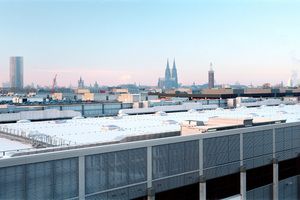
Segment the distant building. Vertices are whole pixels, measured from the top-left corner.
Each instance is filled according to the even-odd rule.
[[[97,80],[94,85],[94,89],[98,89],[99,87],[98,82],[97,84]]]
[[[80,79],[78,82],[78,89],[84,89],[84,79],[83,81],[81,76]]]
[[[288,79],[288,83],[287,86],[289,87],[293,87],[293,81],[290,77],[290,79]]]
[[[10,86],[10,82],[3,82],[2,85],[3,88],[9,88]]]
[[[212,63],[210,63],[210,70],[208,72],[208,89],[210,89],[214,88],[214,72],[212,68]]]
[[[169,60],[167,60],[167,66],[165,72],[165,77],[163,78],[159,78],[158,83],[158,87],[162,89],[167,90],[178,88],[178,82],[177,71],[176,67],[175,60],[173,62],[172,75],[169,66]]]
[[[13,88],[18,89],[22,89],[23,87],[23,57],[17,56],[13,56],[11,57],[10,58],[10,87]]]

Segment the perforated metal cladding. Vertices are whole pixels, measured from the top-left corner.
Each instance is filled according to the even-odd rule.
[[[252,200],[257,199],[272,200],[273,198],[273,184],[269,184],[252,190],[247,191],[246,194],[247,199],[254,199]],[[280,197],[279,199],[281,199]]]
[[[75,158],[60,160],[23,165],[15,167],[0,168],[0,199],[62,199],[74,197],[78,196],[78,160],[79,159]]]
[[[195,173],[191,173],[174,177],[170,178],[163,179],[161,180],[153,181],[153,187],[155,188],[156,192],[160,192],[165,191],[176,188],[191,184],[198,183],[199,181],[199,173],[197,172],[193,172]]]
[[[229,163],[234,162],[239,160],[240,156],[240,136],[238,135],[231,135],[233,136],[228,136],[220,137],[205,139],[203,141],[203,167],[206,168]]]
[[[152,149],[152,153],[153,179],[155,179],[167,176],[181,173],[199,169],[199,141],[190,141],[188,142],[184,142],[172,144],[155,146]]]
[[[293,127],[289,127],[276,129],[275,132],[275,140],[276,158],[280,161],[287,160],[299,156],[300,150],[300,130],[299,126],[295,126]]]
[[[299,185],[300,176],[296,176],[292,177],[279,181],[279,192],[278,190],[279,199],[291,199],[296,200],[300,198],[299,193],[299,189],[298,185]]]
[[[130,199],[129,194],[129,189],[127,188],[123,188],[125,189],[114,190],[110,192],[102,193],[89,196],[85,197],[86,200],[126,200]]]
[[[247,170],[259,167],[266,165],[267,165],[271,164],[273,159],[273,155],[271,154],[267,155],[262,156],[249,159],[244,160],[244,166],[245,166]]]
[[[85,164],[86,170],[86,184],[85,186],[86,190],[86,194],[101,191],[108,189],[145,181],[147,180],[147,148],[139,148],[141,149],[136,149],[96,155],[86,156]]]
[[[78,158],[71,158],[73,159],[68,159],[58,160],[54,161],[53,165],[54,169],[53,168],[54,186],[54,199],[64,199],[78,196]]]
[[[100,194],[99,194],[88,196],[85,197],[86,200],[107,200],[108,198],[107,197],[107,193],[102,193]]]
[[[86,178],[85,188],[86,194],[92,193],[97,191],[101,191],[107,189],[108,187],[108,183],[107,185],[108,179],[108,163],[107,165],[108,159],[108,155],[106,154],[99,154],[101,155],[87,156],[85,158],[85,180]]]
[[[130,187],[129,188],[129,199],[132,199],[144,196],[148,195],[147,194],[147,184],[141,184],[139,185],[134,186]]]
[[[240,170],[240,162],[236,162],[234,163],[233,163],[225,165],[214,167],[207,169],[204,170],[203,173],[205,177],[207,180],[219,177],[224,176],[231,174],[238,173]]]
[[[273,148],[273,135],[272,130],[268,130],[264,131],[260,131],[248,133],[243,134],[243,155],[244,159],[248,159],[250,158],[257,157],[265,155],[272,154]]]
[[[192,173],[178,176],[170,178],[163,179],[161,180],[153,181],[153,187],[154,187],[156,192],[160,192],[176,188],[191,184],[199,182],[199,180],[198,182],[199,174],[197,171],[196,173]]]
[[[121,189],[112,191],[107,193],[107,200],[127,200],[129,199],[129,195],[128,192],[129,194],[128,188],[124,188],[126,189]]]
[[[24,165],[20,165],[22,166],[9,167],[5,168],[0,168],[0,199],[25,199],[25,169]]]

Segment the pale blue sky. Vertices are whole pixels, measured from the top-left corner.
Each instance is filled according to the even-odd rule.
[[[101,85],[115,85],[123,83],[137,83],[151,85],[156,85],[158,77],[163,77],[167,58],[172,62],[175,57],[178,71],[179,82],[186,84],[203,84],[207,82],[207,72],[209,68],[209,63],[212,62],[217,83],[234,83],[238,81],[242,84],[261,84],[268,82],[274,84],[282,82],[286,83],[291,74],[291,70],[298,70],[300,63],[300,2],[289,0],[215,0],[183,1],[151,0],[73,1],[50,1],[43,0],[37,1],[0,1],[0,82],[9,81],[9,56],[24,56],[25,84],[34,83],[50,86],[56,72],[59,85],[76,85],[81,74],[87,84],[97,81]]]

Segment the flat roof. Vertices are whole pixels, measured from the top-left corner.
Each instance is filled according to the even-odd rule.
[[[1,138],[0,136],[0,158],[1,156],[1,151],[15,150],[20,149],[32,148],[33,147],[29,144],[23,143],[16,141],[10,140],[5,138]]]
[[[300,106],[296,105],[288,105],[284,106],[276,106],[253,108],[221,109],[211,110],[207,110],[199,112],[182,112],[168,113],[164,116],[158,116],[154,114],[138,115],[124,116],[120,118],[92,118],[65,120],[64,122],[52,123],[45,121],[39,122],[4,124],[0,124],[0,132],[8,128],[8,132],[15,133],[22,132],[28,134],[34,134],[38,133],[56,138],[62,139],[73,145],[111,141],[116,140],[120,140],[127,136],[180,131],[180,124],[186,120],[195,120],[207,122],[210,117],[241,118],[251,118],[255,121],[259,122],[262,117],[266,119],[262,121],[270,120],[287,119],[286,123],[291,122],[300,121]],[[167,120],[172,120],[178,123],[163,123]],[[111,131],[108,125],[115,125]],[[106,129],[102,127],[106,125]]]

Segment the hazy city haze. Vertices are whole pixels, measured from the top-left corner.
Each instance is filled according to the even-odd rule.
[[[300,64],[300,30],[299,23],[300,15],[299,10],[300,2],[296,1],[247,0],[243,1],[233,0],[223,1],[145,1],[139,0],[117,1],[9,1],[0,1],[0,70],[0,83],[9,81],[9,56],[24,56],[24,85],[33,83],[43,85],[51,85],[55,74],[58,74],[57,81],[60,86],[76,85],[81,75],[85,82],[86,86],[97,81],[99,85],[114,85],[133,82],[150,85],[156,85],[158,78],[164,75],[167,58],[171,60],[176,59],[176,65],[178,72],[178,82],[185,84],[202,84],[207,83],[207,72],[212,61],[216,82],[234,84],[237,80],[242,84],[261,84],[268,82],[275,84],[282,81],[286,84],[287,80],[296,74]]]

